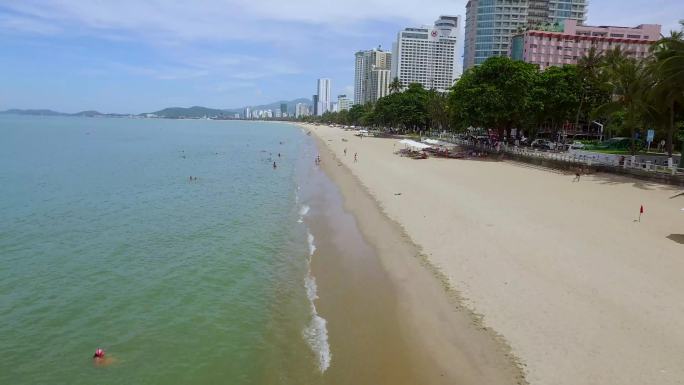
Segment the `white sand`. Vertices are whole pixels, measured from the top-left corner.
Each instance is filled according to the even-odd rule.
[[[674,188],[606,175],[584,176],[579,184],[571,182],[573,176],[511,163],[437,159],[413,160],[392,154],[402,146],[392,139],[359,138],[338,128],[306,126],[323,140],[380,203],[387,215],[398,222],[434,265],[440,268],[473,311],[484,316],[483,323],[503,335],[525,367],[527,380],[532,384],[684,384],[684,245],[675,241],[684,239],[684,197],[667,199],[678,191]],[[641,204],[646,210],[641,222],[635,222]],[[355,151],[359,157],[357,164],[353,161]]]

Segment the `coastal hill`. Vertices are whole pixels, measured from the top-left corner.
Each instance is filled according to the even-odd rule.
[[[232,118],[236,113],[242,115],[246,107],[249,107],[252,111],[257,110],[280,110],[281,104],[287,104],[288,113],[294,113],[296,104],[300,103],[311,104],[311,100],[304,98],[300,98],[288,101],[279,101],[264,105],[248,106],[236,108],[222,109],[216,109],[199,106],[195,106],[187,108],[179,107],[172,107],[149,113],[158,117],[175,119],[180,118],[201,118],[205,117],[214,118]],[[140,114],[144,116],[149,114]]]
[[[4,111],[0,111],[0,114],[28,115],[49,116],[55,116],[70,115],[63,113],[47,109],[9,109]]]
[[[229,117],[229,112],[223,110],[197,106],[187,108],[181,107],[171,107],[146,114],[140,114],[143,115],[155,115],[156,117],[173,119],[186,118],[218,117]]]
[[[170,107],[154,112],[138,114],[137,116],[155,116],[161,118],[168,118],[172,119],[185,118],[233,118],[236,113],[242,115],[246,107],[223,109],[218,109],[199,106],[193,106],[191,107]],[[0,111],[0,114],[27,115],[42,116],[71,116],[94,117],[118,117],[133,116],[134,114],[103,113],[92,110],[83,111],[75,113],[65,113],[47,109],[9,109],[4,111]],[[286,104],[288,113],[293,114],[297,103],[311,104],[311,100],[304,98],[299,98],[288,101],[279,101],[265,105],[249,106],[250,110],[279,110],[282,104]]]
[[[131,116],[128,114],[102,113],[97,111],[91,110],[83,111],[75,113],[68,113],[58,112],[53,110],[47,109],[9,109],[4,111],[0,111],[0,114],[24,115],[39,116],[73,116],[96,117],[118,117]]]

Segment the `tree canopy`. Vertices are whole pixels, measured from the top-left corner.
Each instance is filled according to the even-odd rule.
[[[377,100],[374,104],[356,105],[349,110],[338,113],[327,113],[321,117],[306,117],[309,121],[378,127],[400,131],[445,130],[463,130],[469,127],[492,129],[502,137],[511,138],[512,129],[524,130],[532,136],[543,128],[546,133],[560,133],[571,127],[589,126],[598,123],[608,129],[608,135],[632,137],[632,150],[636,151],[636,138],[652,127],[657,137],[666,139],[666,150],[671,154],[679,136],[684,137],[684,41],[682,33],[674,32],[654,44],[650,57],[636,59],[619,47],[603,52],[592,49],[574,65],[547,68],[541,71],[537,66],[505,57],[491,57],[481,64],[466,71],[447,93],[424,89],[420,84],[403,85],[396,77],[390,84],[390,94]]]

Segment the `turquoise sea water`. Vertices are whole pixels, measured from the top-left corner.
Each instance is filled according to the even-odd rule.
[[[296,221],[302,212],[296,196],[302,167],[309,165],[315,151],[310,139],[294,126],[272,123],[0,116],[0,384],[209,384],[314,383],[320,380],[321,356],[315,341],[321,333],[307,329],[312,323],[311,305],[304,285],[309,254],[306,229]],[[103,347],[114,362],[106,368],[94,366],[91,357],[96,347]]]

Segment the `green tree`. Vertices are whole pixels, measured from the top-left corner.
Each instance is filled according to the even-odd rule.
[[[586,56],[579,58],[577,66],[577,71],[581,87],[580,100],[575,119],[575,127],[579,127],[581,120],[589,120],[591,112],[599,106],[606,103],[610,98],[610,90],[606,85],[607,82],[604,69],[604,60],[603,56],[599,54],[596,48],[592,46]]]
[[[538,85],[537,89],[543,92],[535,94],[537,101],[541,101],[542,114],[545,122],[549,123],[553,131],[557,132],[562,124],[571,120],[574,116],[574,112],[578,109],[582,95],[582,85],[576,66],[569,65],[561,67],[549,67],[537,77]],[[543,99],[538,100],[539,96]]]
[[[402,91],[403,86],[401,82],[398,77],[395,77],[389,85],[389,89],[390,93],[397,93]]]
[[[399,123],[406,129],[413,131],[419,130],[427,127],[428,118],[427,117],[427,96],[428,92],[424,89],[422,85],[418,83],[411,83],[405,91],[399,94],[398,119]]]
[[[608,83],[611,87],[612,91],[612,100],[602,105],[597,109],[596,114],[610,115],[621,110],[624,111],[624,124],[630,133],[631,141],[631,153],[636,155],[636,130],[642,123],[649,107],[646,92],[652,85],[652,78],[648,69],[644,62],[622,56],[622,57],[614,56],[607,62],[609,65],[607,69],[610,79]]]
[[[529,118],[532,102],[533,87],[537,82],[538,72],[537,67],[531,64],[512,60],[506,57],[491,57],[479,66],[469,69],[454,86],[450,95],[448,104],[453,126],[463,128],[470,126],[476,126],[496,129],[500,137],[504,136],[512,128],[516,127],[520,128]]]
[[[665,127],[666,135],[666,146],[668,154],[671,158],[673,152],[675,128],[675,118],[677,114],[684,106],[684,41],[682,32],[672,32],[670,36],[660,40],[654,45],[653,50],[655,59],[650,65],[650,69],[656,81],[650,92],[653,101],[652,106],[652,115]]]
[[[426,108],[430,127],[439,129],[440,130],[445,130],[449,128],[448,96],[446,93],[439,92],[433,89],[428,91],[426,101]]]

